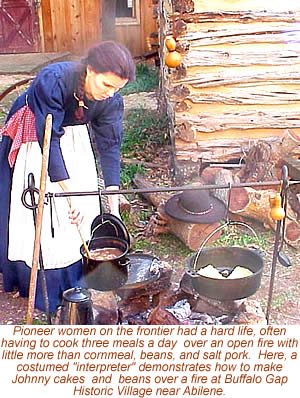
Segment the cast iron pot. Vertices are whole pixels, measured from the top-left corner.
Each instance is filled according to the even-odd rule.
[[[245,298],[250,296],[256,292],[260,286],[264,263],[263,259],[259,253],[253,250],[239,247],[221,247],[219,248],[206,248],[202,249],[201,253],[195,253],[189,258],[187,263],[186,272],[191,278],[193,287],[199,294],[214,299],[221,300],[235,300]],[[221,272],[230,272],[238,265],[247,268],[254,273],[248,276],[236,279],[217,279],[204,276],[197,274],[198,270],[208,265],[211,264]]]
[[[83,260],[83,270],[84,280],[86,287],[103,291],[115,290],[122,286],[126,283],[128,276],[128,268],[129,262],[125,255],[128,253],[129,247],[128,242],[119,238],[113,237],[99,237],[90,240],[87,244],[90,251],[105,248],[115,248],[121,251],[120,255],[111,260],[97,260],[88,258],[82,244],[80,250]]]

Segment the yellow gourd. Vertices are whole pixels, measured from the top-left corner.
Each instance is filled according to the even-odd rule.
[[[275,206],[275,200],[276,196],[277,195],[273,194],[269,197],[270,208],[271,206],[271,208]]]
[[[281,206],[281,197],[279,193],[275,195],[277,196],[271,196],[269,199],[271,206],[270,216],[273,220],[278,221],[282,220],[285,216],[285,214],[284,210]]]

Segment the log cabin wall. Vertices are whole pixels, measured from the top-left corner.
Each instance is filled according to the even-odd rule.
[[[95,42],[101,40],[101,34],[100,23],[102,11],[102,0],[43,0],[39,11],[40,23],[41,52],[63,52],[67,51],[77,54],[83,54],[87,48]]]
[[[241,158],[253,144],[262,139],[272,144],[277,142],[290,132],[300,136],[300,3],[292,0],[166,0],[160,0],[160,7],[161,96],[162,100],[161,106],[165,107],[171,121],[171,136],[173,147],[174,162],[177,169],[195,166],[201,161],[226,161],[233,158]],[[176,36],[177,48],[183,55],[182,65],[175,69],[170,69],[162,62],[166,53],[165,38],[169,35]]]

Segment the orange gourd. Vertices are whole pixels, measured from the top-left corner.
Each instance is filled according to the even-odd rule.
[[[176,48],[176,40],[172,37],[171,36],[167,38],[166,39],[165,43],[168,50],[170,51],[174,51]]]
[[[182,56],[179,52],[175,51],[171,51],[173,52],[170,52],[166,55],[165,60],[166,65],[171,68],[175,68],[179,66],[181,64],[182,60]]]

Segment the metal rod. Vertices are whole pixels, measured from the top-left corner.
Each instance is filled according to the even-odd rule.
[[[269,290],[267,306],[266,315],[267,323],[269,326],[271,308],[271,304],[272,300],[274,283],[275,279],[276,267],[277,262],[278,250],[281,233],[281,221],[277,221],[275,237],[273,252],[272,260],[271,275],[270,279]]]
[[[288,169],[285,164],[282,168],[281,193],[281,199],[283,204],[285,208],[285,216],[283,220],[277,221],[276,228],[275,237],[272,260],[271,273],[269,288],[267,307],[266,314],[267,324],[269,325],[270,320],[271,308],[274,286],[276,270],[277,261],[279,252],[283,244],[284,240],[285,227],[286,215],[287,193],[288,186],[290,185],[290,181],[288,181]]]
[[[145,188],[131,189],[109,190],[101,190],[101,195],[137,194],[142,193],[153,193],[177,191],[198,190],[208,189],[235,188],[248,187],[271,186],[276,186],[281,185],[282,181],[278,180],[279,181],[258,182],[254,182],[231,184],[224,184],[216,185],[218,184],[198,185],[193,185],[174,187],[159,187]],[[99,191],[84,191],[80,192],[72,192],[52,193],[48,192],[45,196],[46,198],[51,197],[83,196],[99,195]],[[300,184],[300,181],[289,181],[289,185]]]

